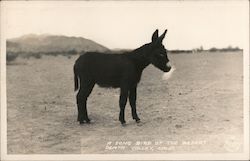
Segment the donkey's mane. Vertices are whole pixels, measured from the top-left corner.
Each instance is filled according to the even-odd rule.
[[[145,68],[149,63],[150,65],[150,63],[147,58],[147,53],[150,51],[148,51],[149,49],[148,44],[144,44],[144,45],[129,52],[123,54],[125,55],[130,59],[134,61],[138,66],[139,69],[141,70]]]

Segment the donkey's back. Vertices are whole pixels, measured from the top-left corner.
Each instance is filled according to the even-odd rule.
[[[132,74],[134,70],[134,66],[130,59],[128,58],[126,54],[114,54],[95,52],[89,52],[85,54],[80,56],[76,61],[75,66],[76,70],[76,74],[79,76],[80,80],[82,79],[86,81],[90,81],[94,82],[103,87],[113,87],[115,88],[120,87],[121,80],[125,77],[127,77]]]

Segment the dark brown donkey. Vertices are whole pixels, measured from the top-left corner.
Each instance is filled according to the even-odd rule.
[[[76,61],[74,67],[75,91],[79,88],[77,95],[78,119],[81,125],[85,120],[88,124],[91,121],[88,117],[86,103],[87,103],[87,99],[91,92],[95,84],[97,84],[102,87],[107,87],[120,88],[120,96],[119,103],[120,109],[119,120],[122,125],[126,123],[124,116],[124,111],[128,97],[132,111],[132,117],[136,122],[140,122],[140,119],[137,114],[136,109],[136,89],[141,77],[144,68],[151,64],[163,71],[166,72],[170,71],[171,67],[169,64],[169,60],[167,54],[167,50],[163,47],[162,41],[164,38],[167,31],[166,29],[160,37],[158,37],[158,29],[152,34],[152,42],[144,45],[134,50],[129,52],[125,52],[121,54],[115,54],[95,52],[89,52],[85,54],[80,56]]]

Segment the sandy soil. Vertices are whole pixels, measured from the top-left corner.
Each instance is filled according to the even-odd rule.
[[[176,68],[170,79],[162,80],[162,72],[152,66],[147,67],[138,88],[137,110],[142,121],[139,125],[132,121],[130,107],[126,106],[126,116],[127,126],[122,127],[118,119],[119,109],[118,105],[119,89],[108,89],[100,88],[96,85],[88,101],[88,107],[89,117],[93,120],[92,124],[80,126],[77,121],[77,111],[75,101],[72,67],[77,57],[68,58],[60,56],[56,57],[43,57],[39,59],[19,59],[7,66],[7,149],[9,154],[43,154],[68,153],[77,154],[82,153],[86,154],[97,153],[200,153],[242,152],[243,139],[243,53],[206,53],[202,54],[181,54],[169,55],[171,62]]]

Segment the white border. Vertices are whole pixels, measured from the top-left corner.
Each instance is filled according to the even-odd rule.
[[[246,22],[245,29],[248,34],[244,38],[245,42],[243,55],[244,61],[244,97],[244,153],[234,153],[230,154],[218,153],[220,154],[211,153],[199,154],[201,153],[187,154],[90,154],[86,155],[82,154],[76,155],[32,155],[7,155],[7,113],[6,106],[7,102],[6,97],[6,51],[6,36],[5,38],[6,25],[5,12],[4,4],[9,2],[0,1],[1,21],[0,31],[1,45],[1,53],[0,57],[1,65],[1,111],[1,160],[249,160],[249,67],[250,69],[249,62],[249,14],[246,18]],[[249,12],[249,0],[248,2],[248,6],[246,6]],[[242,1],[245,3],[247,1]]]
[[[195,154],[197,153],[191,154],[183,154],[179,153],[181,154],[88,154],[68,155],[7,155],[6,160],[15,160],[22,161],[33,160],[37,161],[52,160],[101,160],[248,160],[248,157],[242,153],[228,154],[221,153],[221,154],[208,153],[204,154]]]
[[[243,82],[244,87],[243,92],[244,100],[243,104],[244,108],[244,153],[246,153],[248,157],[247,159],[250,160],[249,151],[249,112],[249,72],[250,68],[249,59],[250,49],[249,51],[250,35],[249,31],[250,29],[250,21],[249,17],[250,11],[250,1],[248,1],[248,6],[246,6],[248,9],[248,16],[246,16],[245,25],[245,30],[247,31],[247,35],[244,38],[245,42],[243,54],[243,76],[244,77]]]
[[[6,87],[6,41],[5,37],[6,25],[4,25],[6,21],[5,16],[4,17],[5,10],[3,2],[0,2],[0,20],[1,24],[0,29],[0,47],[1,51],[0,54],[0,58],[1,64],[0,62],[1,68],[1,73],[0,71],[1,77],[1,82],[0,86],[1,92],[1,159],[7,159],[7,112],[6,107],[7,103],[6,96],[7,98]]]

